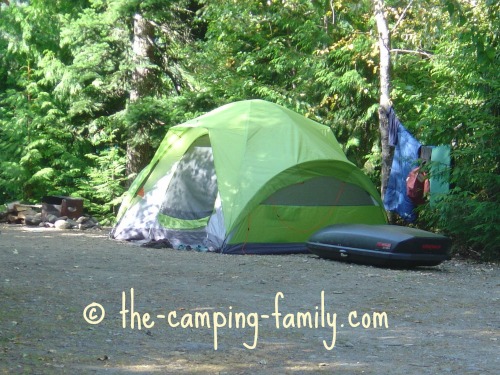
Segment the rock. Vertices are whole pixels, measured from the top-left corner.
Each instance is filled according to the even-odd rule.
[[[72,228],[77,228],[79,224],[75,221],[71,219],[67,219],[66,221],[71,227]]]
[[[48,214],[47,216],[46,214],[45,221],[52,224],[54,224],[58,219],[58,217],[52,214]]]
[[[54,224],[55,228],[60,229],[71,229],[72,227],[72,225],[65,220],[57,220]]]
[[[42,221],[41,216],[39,217],[35,216],[37,215],[30,216],[32,215],[27,215],[24,220],[26,225],[33,226],[39,226]]]
[[[91,223],[93,224],[91,225],[95,225],[94,226],[98,224],[98,221],[93,217],[88,217],[88,221],[86,222]]]
[[[89,218],[84,216],[80,216],[76,221],[78,224],[82,224],[88,221],[89,219]]]
[[[83,224],[87,227],[85,228],[91,229],[89,228],[101,229],[100,222],[99,224],[98,220],[93,217],[88,217],[88,220]]]
[[[78,228],[82,230],[84,230],[94,228],[98,228],[99,224],[94,222],[91,220],[87,220],[86,222],[79,224],[78,223]]]

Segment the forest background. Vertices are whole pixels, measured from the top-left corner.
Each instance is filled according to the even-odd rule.
[[[378,115],[380,92],[380,46],[376,18],[377,6],[383,10],[390,37],[390,99],[401,122],[424,145],[450,144],[454,163],[451,175],[452,192],[436,205],[420,207],[418,227],[444,232],[453,238],[456,251],[484,259],[500,259],[499,154],[499,129],[500,99],[499,2],[492,0],[244,0],[0,0],[0,204],[16,200],[33,203],[50,194],[84,197],[86,209],[104,223],[112,223],[127,185],[149,160],[169,128],[229,102],[257,97],[283,105],[331,128],[349,159],[381,186],[382,149]]]

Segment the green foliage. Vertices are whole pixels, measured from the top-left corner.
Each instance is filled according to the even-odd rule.
[[[424,209],[421,215],[421,224],[426,228],[434,229],[438,228],[453,238],[453,248],[456,253],[463,256],[484,260],[498,260],[500,256],[500,230],[499,232],[500,219],[498,213],[499,205],[498,201],[485,200],[473,195],[469,192],[464,192],[457,188],[453,192],[453,193],[445,197],[434,207]]]
[[[223,1],[206,1],[199,20],[207,24],[206,38],[199,43],[199,52],[195,59],[197,72],[205,77],[207,88],[221,103],[248,98],[260,98],[278,103],[331,127],[341,144],[346,145],[345,150],[349,159],[362,167],[366,156],[377,141],[377,129],[374,125],[377,118],[377,84],[374,72],[374,42],[365,31],[370,29],[365,12],[370,9],[370,3],[344,5],[339,2],[321,1],[317,2],[299,1],[255,1],[245,2]],[[361,31],[353,33],[358,27]]]
[[[121,197],[124,191],[123,186],[126,179],[125,174],[125,158],[122,150],[115,147],[103,151],[97,154],[89,154],[85,155],[89,163],[78,185],[78,189],[74,192],[79,196],[85,198],[85,205],[87,209],[99,218],[102,225],[108,225],[112,224],[117,213],[121,201]]]
[[[13,200],[38,201],[46,194],[74,195],[86,198],[86,207],[93,214],[109,222],[120,198],[126,187],[124,154],[127,142],[132,135],[140,133],[154,146],[160,142],[168,127],[187,114],[192,103],[185,103],[186,110],[181,117],[183,102],[171,100],[169,94],[178,92],[184,84],[180,77],[179,46],[175,42],[182,30],[179,14],[184,14],[182,1],[178,1],[172,9],[159,1],[140,2],[113,0],[109,1],[60,1],[49,4],[38,1],[22,6],[12,4],[1,8],[0,27],[0,86],[0,186],[2,203]],[[135,68],[131,50],[132,18],[138,10],[150,15],[156,12],[156,18],[150,21],[156,26],[155,53],[148,68],[158,71],[157,91],[137,102],[128,105],[132,73]],[[168,106],[176,104],[180,107],[173,110]]]
[[[432,26],[425,38],[429,56],[413,55],[398,55],[395,62],[394,97],[403,109],[404,122],[426,144],[451,144],[454,165],[450,181],[454,189],[434,210],[426,210],[423,219],[456,239],[457,251],[472,251],[486,258],[499,258],[500,228],[498,220],[500,188],[499,172],[500,146],[498,142],[500,131],[498,118],[500,113],[499,70],[490,68],[499,65],[500,59],[498,40],[498,19],[499,5],[480,1],[474,6],[467,2],[449,2],[448,14],[439,14],[439,28]],[[420,10],[417,17],[412,21],[414,25],[422,19],[437,18],[430,9]],[[416,31],[414,40],[423,40]]]

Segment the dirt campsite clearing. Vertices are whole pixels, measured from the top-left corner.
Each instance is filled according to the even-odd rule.
[[[397,270],[327,261],[312,255],[268,256],[228,255],[141,247],[108,239],[106,231],[81,231],[29,228],[15,225],[2,225],[0,231],[0,373],[11,374],[300,374],[497,374],[500,368],[500,269],[498,265],[452,260],[435,267],[410,270]]]

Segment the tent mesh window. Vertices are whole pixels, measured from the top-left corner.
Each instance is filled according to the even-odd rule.
[[[187,151],[179,162],[166,191],[164,202],[160,210],[161,214],[180,219],[187,220],[195,220],[204,218],[211,215],[213,211],[218,189],[213,157],[212,149],[207,136],[198,139]]]
[[[363,189],[353,184],[347,183],[330,176],[318,176],[302,182],[285,187],[275,192],[262,203],[263,205],[316,206],[369,206],[377,204],[373,198]]]

